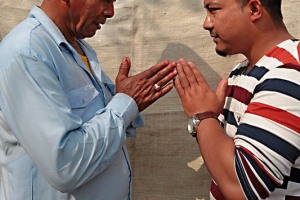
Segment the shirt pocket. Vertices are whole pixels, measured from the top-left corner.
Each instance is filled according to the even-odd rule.
[[[72,109],[78,109],[86,107],[95,97],[99,95],[99,93],[95,88],[93,85],[87,85],[82,87],[74,89],[67,93],[67,97],[69,100]]]

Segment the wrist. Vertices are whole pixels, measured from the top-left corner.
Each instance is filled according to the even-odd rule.
[[[189,119],[188,124],[188,132],[194,137],[198,136],[197,135],[197,130],[199,125],[203,120],[208,119],[215,119],[219,122],[217,114],[216,116],[213,112],[204,112],[202,113],[197,113],[193,114],[193,116]]]

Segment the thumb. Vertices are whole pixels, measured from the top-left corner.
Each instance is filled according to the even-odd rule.
[[[222,103],[223,106],[225,102],[225,100],[227,90],[228,80],[226,79],[222,79],[219,84],[216,91],[216,94],[219,99]]]
[[[124,80],[126,78],[128,78],[129,70],[130,72],[131,63],[129,58],[125,57],[122,60],[121,65],[120,65],[118,73],[116,78],[116,82]]]

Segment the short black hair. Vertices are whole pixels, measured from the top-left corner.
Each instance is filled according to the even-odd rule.
[[[282,20],[283,18],[282,12],[281,9],[282,0],[260,0],[260,1],[263,6],[268,12],[274,20]],[[239,4],[240,2],[243,8],[249,1],[250,0],[248,0],[236,0]]]

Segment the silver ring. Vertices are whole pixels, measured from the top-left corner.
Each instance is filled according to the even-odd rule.
[[[159,90],[160,88],[160,87],[157,83],[155,84],[154,85],[155,90]]]

